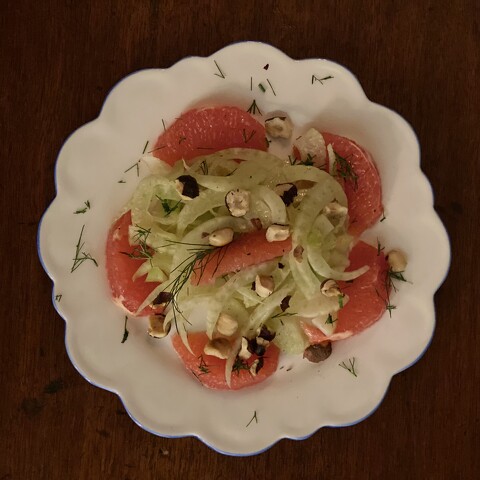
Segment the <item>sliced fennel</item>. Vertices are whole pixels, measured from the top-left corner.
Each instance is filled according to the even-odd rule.
[[[198,157],[188,164],[179,161],[172,167],[161,161],[155,174],[142,180],[128,205],[132,213],[131,244],[144,244],[153,251],[135,272],[134,279],[147,275],[145,280],[160,283],[145,300],[137,311],[143,311],[162,291],[173,292],[173,298],[165,310],[165,327],[173,322],[188,349],[189,316],[202,305],[205,319],[204,329],[211,340],[217,337],[216,324],[221,313],[227,313],[237,320],[239,330],[231,337],[232,351],[226,361],[226,381],[230,385],[231,373],[242,337],[255,338],[263,324],[276,333],[275,343],[286,353],[301,353],[309,343],[300,325],[302,320],[313,323],[327,335],[332,335],[337,322],[328,320],[340,310],[339,297],[327,297],[321,293],[321,283],[327,279],[346,281],[353,280],[367,271],[367,266],[345,273],[352,239],[347,233],[348,215],[333,217],[325,214],[325,207],[333,201],[347,208],[347,198],[340,183],[326,172],[314,166],[292,165],[285,159],[257,150],[234,148]],[[190,267],[198,259],[197,253],[209,248],[209,234],[225,228],[232,229],[236,237],[259,228],[258,219],[264,229],[273,224],[289,225],[293,248],[281,258],[248,267],[216,280],[215,286],[196,286],[189,281]],[[250,191],[250,204],[247,214],[238,218],[231,215],[225,203],[226,193],[237,188]],[[199,195],[191,200],[180,197],[175,180],[181,175],[191,175],[199,185]],[[257,274],[272,276],[275,287],[273,293],[264,299],[251,288]],[[288,208],[274,188],[281,183],[298,184],[298,195]],[[325,150],[325,156],[332,163],[332,148],[321,144],[320,137],[313,138],[313,143],[305,147],[305,153],[310,147]],[[281,303],[290,297],[288,309]],[[145,162],[150,165],[153,161],[146,157]],[[343,304],[349,300],[345,295]]]

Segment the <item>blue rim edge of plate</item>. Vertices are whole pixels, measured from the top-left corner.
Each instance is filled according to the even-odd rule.
[[[59,311],[54,296],[54,291],[52,287],[52,303],[57,313],[65,322],[65,345],[67,354],[72,364],[79,374],[92,385],[117,395],[130,418],[142,429],[158,437],[171,439],[192,437],[197,439],[216,452],[225,455],[236,457],[246,457],[258,455],[270,449],[280,441],[286,439],[300,441],[310,438],[322,428],[341,428],[355,425],[365,420],[375,413],[382,403],[389,390],[393,377],[411,367],[421,359],[431,345],[436,326],[435,304],[432,334],[427,344],[417,358],[396,372],[392,374],[384,393],[376,406],[364,416],[354,421],[339,425],[325,425],[316,429],[310,434],[300,437],[294,437],[284,436],[258,451],[246,453],[235,453],[224,451],[210,444],[199,436],[194,434],[178,435],[171,435],[161,434],[150,429],[137,420],[125,404],[119,392],[98,384],[86,376],[72,359],[67,341],[67,321]],[[42,267],[55,288],[55,283],[48,271],[42,257],[40,247],[40,233],[43,220],[50,207],[57,197],[57,177],[56,166],[63,147],[72,136],[85,126],[96,121],[100,116],[113,90],[122,82],[131,76],[147,70],[158,70],[154,68],[148,68],[135,71],[127,75],[114,84],[107,94],[97,117],[82,125],[67,136],[63,142],[55,161],[54,179],[55,191],[55,196],[44,211],[39,221],[37,232],[37,253]],[[418,147],[420,167],[421,163],[421,148],[415,131],[409,122],[395,111],[385,106],[371,101],[365,93],[357,77],[346,67],[334,61],[326,59],[336,64],[347,71],[355,79],[364,95],[369,102],[387,109],[398,117],[407,125],[414,137]],[[167,70],[176,64],[191,58],[210,58],[218,52],[236,44],[247,43],[266,45],[277,50],[284,55],[294,61],[296,61],[274,46],[262,42],[234,42],[206,57],[191,56],[182,58],[169,67],[161,70]],[[449,272],[451,261],[451,245],[448,233],[440,217],[436,214],[444,230],[448,246],[448,262],[445,272],[434,293],[435,294],[444,282]],[[421,170],[432,195],[432,210],[434,203],[434,193],[430,182]]]

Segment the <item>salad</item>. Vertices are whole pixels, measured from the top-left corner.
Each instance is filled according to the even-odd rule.
[[[350,139],[311,128],[297,135],[287,113],[269,115],[262,124],[252,114],[235,107],[209,107],[186,112],[160,135],[154,147],[142,157],[153,173],[141,181],[132,197],[110,229],[107,241],[107,272],[114,301],[133,316],[149,316],[149,334],[156,338],[171,337],[173,346],[188,369],[204,386],[217,389],[238,389],[263,381],[276,371],[280,353],[303,355],[306,361],[319,362],[329,358],[334,343],[364,330],[393,308],[390,302],[392,279],[405,281],[406,256],[396,249],[386,254],[381,244],[369,245],[358,239],[363,232],[383,218],[380,177],[369,153]],[[274,146],[281,146],[284,154],[273,154]]]

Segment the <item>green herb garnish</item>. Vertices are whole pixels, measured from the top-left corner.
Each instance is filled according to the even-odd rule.
[[[90,204],[89,200],[88,200],[84,202],[85,207],[81,208],[82,209],[78,209],[73,213],[76,214],[82,214],[86,213],[87,210],[91,208],[91,204]]]
[[[200,168],[202,172],[204,175],[208,175],[209,170],[208,169],[208,164],[206,160],[203,160],[200,164]]]
[[[328,314],[327,321],[326,319],[325,324],[333,325],[337,320],[338,319],[333,319],[332,315],[330,314]]]
[[[253,416],[250,420],[246,426],[247,427],[249,427],[251,423],[252,423],[254,419],[256,421],[254,422],[258,424],[258,422],[257,413],[255,409]]]
[[[241,358],[237,356],[232,368],[232,372],[234,372],[238,375],[239,375],[241,370],[249,370],[250,368],[247,361],[242,359]]]
[[[221,69],[216,61],[214,59],[214,62],[217,68],[219,73],[214,73],[214,75],[224,79],[226,78],[226,76]]]
[[[315,80],[316,81],[323,85],[323,81],[335,78],[331,75],[321,78],[316,77],[318,76],[312,75],[311,83],[314,84]]]
[[[258,106],[257,105],[255,99],[254,99],[252,103],[248,109],[247,110],[248,113],[253,114],[257,114],[262,115],[262,113]]]
[[[343,368],[349,372],[354,376],[357,377],[357,372],[355,368],[355,361],[356,361],[355,357],[350,358],[352,359],[348,359],[349,365],[346,364],[345,361],[344,361],[338,365]]]
[[[273,94],[274,94],[275,97],[276,95],[276,93],[270,81],[268,80],[270,79],[267,79],[267,83],[268,83],[271,89]]]
[[[164,211],[166,217],[167,216],[168,216],[177,209],[178,209],[180,205],[182,202],[182,200],[179,200],[172,205],[172,201],[167,200],[162,198],[158,195],[156,195],[157,198],[160,202]]]
[[[242,131],[244,142],[244,143],[248,143],[253,137],[256,133],[256,130],[252,130],[252,131],[248,137],[247,136],[246,131],[244,128]]]
[[[126,173],[134,168],[136,168],[137,178],[139,175],[139,171],[140,167],[139,162],[140,164],[140,160],[139,160],[136,162],[131,166],[124,171],[124,173]]]
[[[73,260],[73,264],[71,268],[71,274],[84,262],[88,260],[92,261],[98,268],[98,263],[90,254],[83,251],[82,250],[84,246],[84,242],[82,242],[82,238],[84,230],[85,225],[83,225],[80,234],[79,238],[76,245],[75,257]]]
[[[153,257],[153,249],[147,245],[147,239],[151,232],[151,229],[146,229],[137,225],[136,226],[136,231],[132,238],[136,242],[138,242],[131,253],[125,252],[120,252],[123,254],[133,259],[147,259],[151,261]]]
[[[198,370],[200,371],[199,375],[202,375],[210,373],[209,367],[206,363],[204,359],[202,354],[198,357],[199,361]]]
[[[358,186],[358,175],[357,175],[348,159],[343,157],[334,151],[335,159],[333,171],[337,173],[335,174],[341,177],[346,181],[353,181],[354,185],[354,189],[356,190]]]
[[[122,344],[125,343],[129,335],[129,331],[127,330],[127,326],[128,316],[125,316],[124,326],[124,330],[123,337],[121,342]]]

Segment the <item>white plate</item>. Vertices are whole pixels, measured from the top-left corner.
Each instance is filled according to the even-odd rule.
[[[57,195],[42,219],[38,235],[39,251],[45,270],[54,282],[53,302],[66,323],[66,346],[72,362],[87,381],[118,394],[132,418],[145,430],[162,436],[173,437],[193,435],[220,452],[237,455],[247,455],[262,452],[281,438],[306,438],[322,426],[346,426],[361,421],[376,409],[384,396],[392,376],[417,361],[430,343],[435,323],[433,295],[446,276],[451,252],[446,232],[433,208],[432,190],[419,165],[419,147],[413,129],[395,112],[369,101],[354,76],[339,64],[319,59],[295,61],[271,46],[247,42],[229,46],[207,58],[186,58],[168,69],[143,70],[124,79],[111,91],[98,118],[75,131],[63,145],[56,166]],[[129,338],[123,344],[124,314],[111,300],[105,272],[104,245],[109,225],[138,184],[135,168],[123,173],[140,157],[146,141],[154,142],[165,120],[167,126],[185,110],[195,105],[226,104],[248,108],[255,98],[263,113],[279,110],[287,111],[299,129],[311,125],[354,139],[374,155],[382,180],[386,219],[366,234],[375,244],[377,237],[388,247],[400,247],[408,253],[408,280],[391,299],[398,308],[360,335],[336,344],[331,358],[317,366],[299,358],[281,357],[282,369],[262,385],[236,392],[222,392],[205,389],[189,375],[167,341],[155,341],[147,336],[145,320],[129,320]],[[97,260],[98,268],[88,260],[71,273],[75,247],[84,224],[83,249]],[[339,362],[355,357],[358,377],[339,367]],[[91,206],[84,214],[73,214],[88,200]],[[266,88],[265,93],[257,86],[261,82]],[[256,411],[256,419],[247,426]]]

